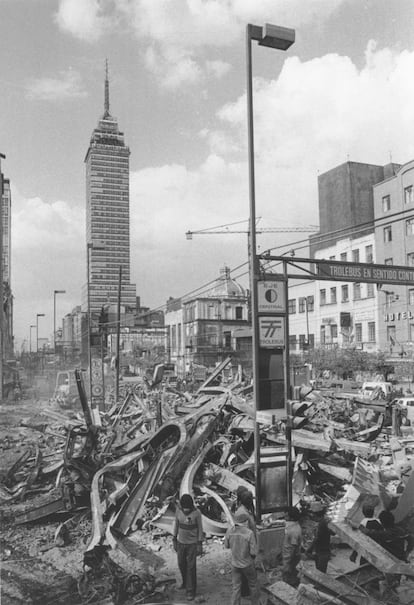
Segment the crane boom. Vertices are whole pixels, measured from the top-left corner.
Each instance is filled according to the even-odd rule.
[[[283,233],[294,232],[298,233],[300,232],[304,233],[306,232],[310,233],[319,231],[319,227],[314,225],[310,225],[309,227],[301,226],[295,227],[263,228],[256,229],[256,234],[269,233]],[[226,229],[225,225],[220,229],[214,228],[195,231],[188,230],[186,233],[186,238],[190,240],[195,235],[220,234],[248,234],[250,230],[234,230]]]

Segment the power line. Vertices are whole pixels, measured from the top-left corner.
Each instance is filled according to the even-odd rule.
[[[411,211],[408,209],[389,214],[385,217],[379,217],[370,221],[366,221],[351,227],[347,227],[328,232],[317,236],[309,237],[270,248],[268,252],[288,248],[296,250],[300,250],[308,247],[311,243],[325,244],[337,241],[340,234],[347,234],[353,236],[366,231],[368,227],[372,227],[377,223],[381,221],[385,221],[387,226],[401,221],[405,218],[400,216]],[[194,294],[201,294],[209,292],[209,287],[217,283],[217,278],[214,279],[172,300],[187,299]],[[157,307],[153,308],[138,317],[145,317],[154,312],[163,310],[168,306],[168,302]],[[246,261],[229,270],[233,274],[237,271],[248,265],[248,261]],[[233,278],[238,279],[246,275],[250,272],[247,270]],[[269,265],[268,269],[272,269],[281,264],[277,262],[272,265]],[[414,214],[410,214],[407,218],[414,218]],[[392,217],[400,217],[390,221]],[[302,247],[298,244],[304,244]]]

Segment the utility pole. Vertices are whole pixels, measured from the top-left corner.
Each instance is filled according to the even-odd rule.
[[[116,349],[116,364],[115,387],[115,405],[118,401],[119,391],[119,384],[120,362],[120,334],[121,312],[121,296],[122,274],[122,264],[119,267],[119,282],[118,289],[117,312],[117,326]]]
[[[3,174],[1,170],[1,159],[5,159],[5,155],[0,152],[0,403],[3,399],[3,371],[4,349],[4,311],[3,270],[3,195],[4,191],[3,184]]]

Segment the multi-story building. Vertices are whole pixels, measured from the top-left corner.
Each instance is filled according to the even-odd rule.
[[[414,268],[414,160],[401,166],[387,178],[374,186],[375,241],[377,260],[380,264],[409,266]],[[414,350],[414,279],[412,286],[381,285],[379,289],[379,343],[381,349],[406,357],[412,357]]]
[[[3,179],[2,211],[3,236],[2,239],[3,249],[2,253],[3,265],[3,281],[10,285],[11,281],[11,192],[9,179]]]
[[[89,147],[85,157],[86,171],[86,229],[89,276],[90,309],[93,314],[99,313],[105,304],[117,304],[119,285],[120,268],[122,268],[121,302],[122,308],[135,310],[136,300],[136,286],[130,282],[130,220],[129,197],[129,159],[130,151],[124,140],[124,134],[119,130],[117,120],[110,114],[108,69],[106,69],[104,103],[104,113],[92,134]],[[83,299],[83,309],[87,308],[87,290],[85,287]]]
[[[379,196],[385,183],[391,184],[401,167],[397,163],[384,166],[347,162],[318,176],[320,233],[310,237],[311,258],[349,262],[386,264],[389,260],[383,254],[383,248],[378,248],[378,204],[374,202],[374,196]],[[346,346],[353,346],[368,351],[383,349],[384,340],[381,336],[379,309],[381,305],[381,296],[375,284],[351,282],[327,281],[303,281],[291,279],[289,285],[289,316],[290,350],[295,352],[318,346],[330,348]],[[402,241],[398,238],[398,247]]]
[[[77,358],[81,352],[87,350],[87,317],[86,313],[82,312],[80,304],[69,313],[62,319],[62,336],[60,342],[64,358]],[[86,355],[83,360],[86,365]]]
[[[291,352],[299,352],[319,346],[330,348],[352,346],[372,352],[379,348],[378,327],[378,294],[375,284],[367,283],[328,281],[308,281],[291,279],[289,287],[288,312],[289,316],[289,343]],[[345,237],[326,247],[315,252],[314,258],[350,262],[375,263],[374,250],[374,233],[369,233],[357,238]]]
[[[0,337],[1,351],[0,350],[1,363],[5,360],[14,358],[13,345],[13,298],[11,286],[11,266],[10,262],[11,256],[11,196],[10,183],[9,179],[5,179],[0,166],[0,204],[1,202],[0,221],[1,234],[0,241],[0,272],[1,288],[0,286],[2,310],[0,314],[1,325],[0,326],[1,333]],[[1,153],[0,158],[5,158]],[[3,377],[5,383],[7,378]]]
[[[166,304],[165,318],[166,334],[166,358],[167,362],[174,365],[177,377],[183,378],[188,370],[185,364],[185,350],[183,323],[183,307],[181,298],[175,299],[170,297]]]
[[[225,266],[220,271],[220,276],[212,288],[203,293],[181,299],[170,298],[167,302],[165,316],[166,338],[166,358],[169,363],[174,364],[178,376],[183,377],[196,366],[202,366],[210,369],[229,355],[238,356],[236,348],[236,335],[239,330],[248,326],[248,296],[244,288],[231,278],[229,268]]]
[[[234,333],[237,329],[244,327],[248,324],[248,299],[247,294],[243,287],[230,277],[230,269],[225,266],[220,271],[220,276],[213,288],[204,295],[199,295],[183,300],[183,316],[185,363],[187,368],[194,364],[200,364],[210,369],[227,356],[236,353]]]

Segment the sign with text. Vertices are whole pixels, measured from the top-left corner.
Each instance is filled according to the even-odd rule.
[[[258,313],[283,313],[286,311],[285,306],[285,281],[267,280],[265,281],[258,281],[257,285],[258,289]]]
[[[338,281],[346,281],[376,283],[386,283],[400,285],[414,285],[414,267],[399,266],[391,265],[383,265],[360,263],[348,263],[337,261],[326,261],[314,260],[317,267],[317,276],[325,279],[328,278]]]
[[[276,316],[259,316],[259,346],[265,348],[284,347],[285,344],[284,327],[285,318]]]

